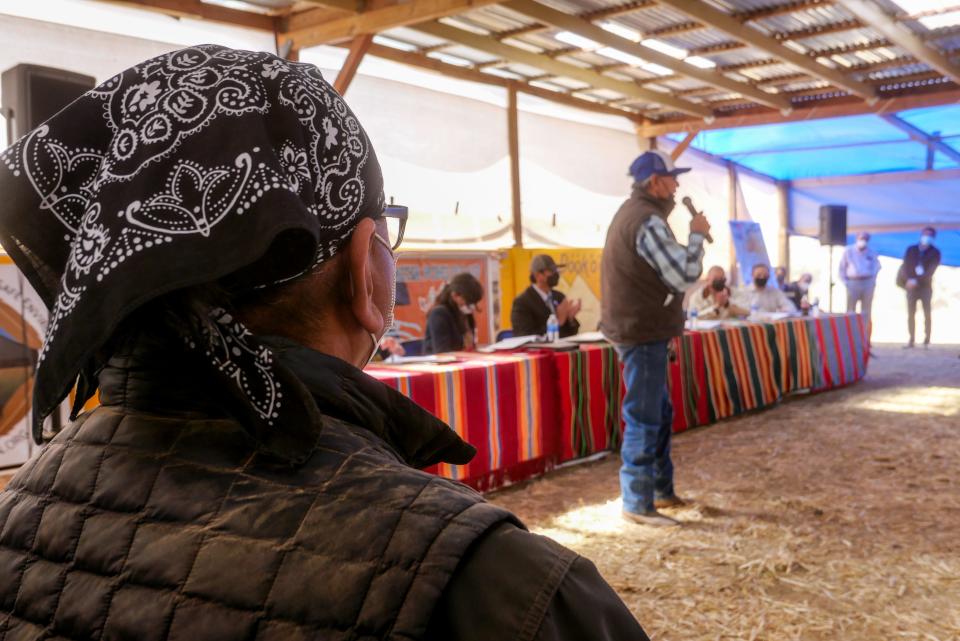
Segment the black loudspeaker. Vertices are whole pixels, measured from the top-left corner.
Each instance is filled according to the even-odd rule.
[[[826,245],[846,245],[847,227],[847,207],[844,205],[822,205],[819,211],[819,238],[821,246]]]
[[[81,95],[95,86],[95,78],[85,75],[53,68],[26,64],[21,64],[4,71],[0,77],[0,90],[2,94],[0,105],[7,122],[7,140],[10,145],[25,134],[44,122]]]

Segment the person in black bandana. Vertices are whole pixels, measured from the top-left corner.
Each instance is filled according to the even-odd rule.
[[[559,283],[562,266],[557,264],[551,256],[544,254],[533,257],[530,268],[530,286],[512,302],[511,321],[513,333],[517,336],[546,335],[549,316],[554,313],[557,317],[559,326],[559,337],[564,338],[578,334],[580,325],[576,318],[582,306],[581,301],[567,300],[564,294],[555,289]]]
[[[372,145],[352,112],[314,67],[265,54],[201,45],[159,56],[117,75],[76,101],[0,155],[0,241],[51,311],[34,387],[34,437],[45,444],[0,493],[0,597],[5,638],[120,639],[296,639],[647,638],[637,623],[590,563],[549,540],[527,533],[515,517],[462,486],[418,470],[439,462],[466,464],[476,452],[454,432],[402,395],[361,372],[392,322],[396,250],[402,239],[404,219],[384,211],[382,175]],[[57,434],[44,431],[43,421],[76,385],[73,422]],[[99,388],[101,407],[81,415],[78,410]]]

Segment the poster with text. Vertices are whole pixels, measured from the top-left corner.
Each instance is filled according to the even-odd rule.
[[[0,469],[23,464],[29,457],[34,447],[30,435],[33,383],[33,375],[47,322],[47,311],[43,303],[14,265],[7,262],[0,262]]]
[[[752,284],[752,270],[755,264],[764,264],[770,267],[770,263],[759,223],[750,221],[730,221],[731,236],[735,250],[738,269],[742,281],[745,286]]]
[[[400,254],[397,267],[397,297],[395,311],[395,325],[391,333],[398,336],[402,341],[422,339],[425,332],[427,315],[445,284],[455,275],[465,272],[472,274],[484,285],[484,296],[475,315],[478,332],[478,343],[483,344],[492,343],[496,330],[493,321],[499,314],[499,270],[491,267],[497,259],[484,252],[405,252]]]

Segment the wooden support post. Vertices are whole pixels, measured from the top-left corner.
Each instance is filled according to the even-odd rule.
[[[522,216],[518,127],[517,90],[515,85],[511,83],[508,88],[508,107],[507,111],[508,123],[508,150],[510,162],[512,215],[514,239],[514,247],[523,247],[523,235]]]
[[[727,163],[728,179],[728,212],[729,220],[734,221],[738,220],[738,215],[737,172],[735,164],[731,162]],[[737,257],[732,235],[729,248],[729,281],[732,285],[739,286],[740,282],[737,266]]]
[[[355,37],[351,43],[348,55],[334,83],[334,89],[343,96],[355,76],[360,64],[371,45],[373,38],[373,34],[362,34]]]
[[[693,130],[688,132],[684,139],[677,145],[671,153],[671,157],[675,163],[679,158],[688,148],[698,134],[700,130]]]
[[[777,181],[778,198],[779,220],[779,248],[780,264],[786,268],[788,275],[790,272],[790,250],[789,243],[792,230],[792,221],[790,197],[790,181],[786,180]]]

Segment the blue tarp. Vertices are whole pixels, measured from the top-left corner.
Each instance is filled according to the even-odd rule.
[[[894,174],[898,172],[921,172],[927,169],[927,146],[911,139],[906,132],[875,115],[855,116],[701,132],[692,142],[693,147],[744,166],[775,179],[799,181],[793,192],[791,211],[796,234],[816,235],[819,206],[825,204],[845,204],[848,208],[848,225],[852,231],[867,229],[873,233],[876,247],[885,255],[901,257],[906,246],[917,241],[921,227],[932,225],[939,229],[938,245],[943,253],[945,264],[960,266],[960,195],[960,172],[912,177],[908,180],[889,179],[841,184],[827,180],[820,184],[805,179],[868,174]],[[897,116],[928,135],[939,135],[945,143],[960,152],[960,104],[902,111]],[[958,162],[939,152],[934,157],[933,170],[960,169]],[[673,134],[669,137],[679,141],[684,135]]]

